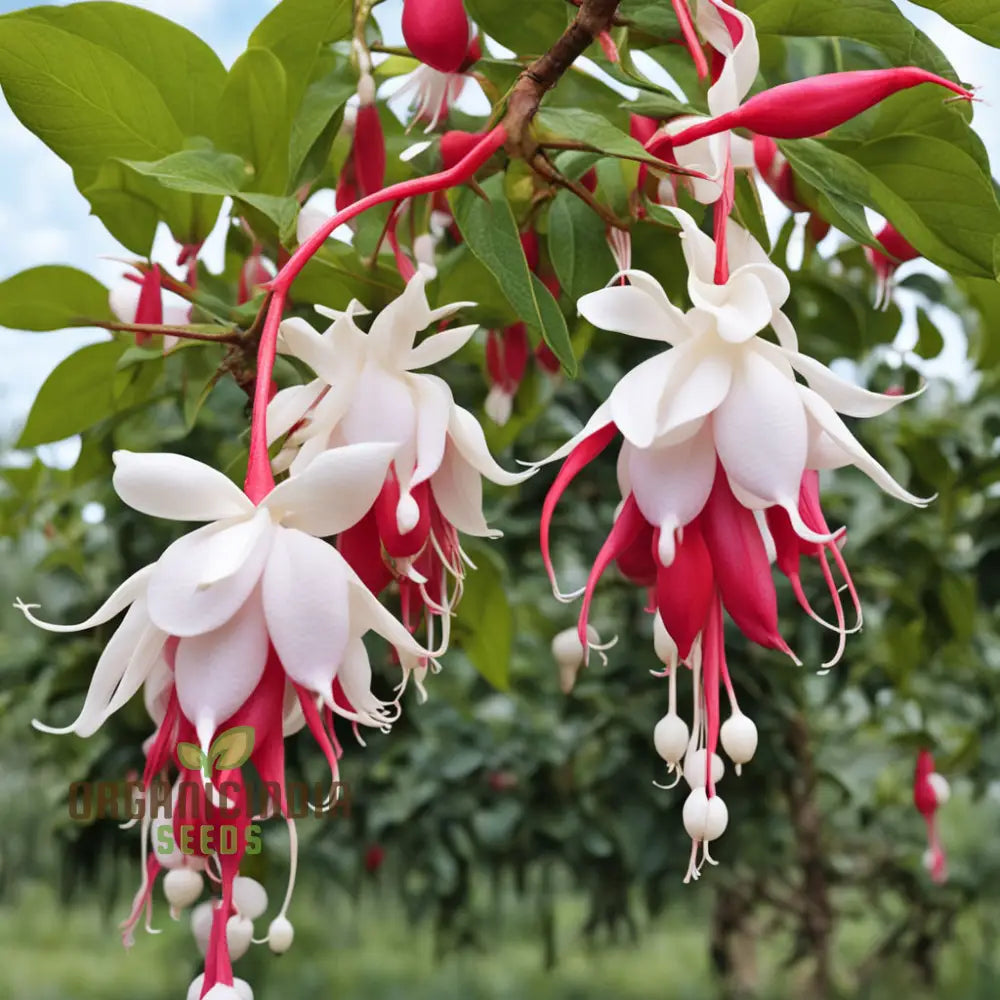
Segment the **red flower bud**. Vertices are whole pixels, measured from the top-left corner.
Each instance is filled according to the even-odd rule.
[[[559,360],[545,342],[541,342],[535,350],[535,356],[536,360],[543,370],[552,375],[558,374],[561,369],[561,364]]]
[[[902,263],[915,259],[920,255],[888,221],[876,237],[886,252],[869,247],[865,247],[865,253],[875,272],[878,285],[878,304],[889,304],[889,283],[898,266]]]
[[[529,352],[527,332],[524,323],[516,323],[506,328],[501,332],[491,330],[487,336],[486,353],[487,369],[491,382],[513,396],[523,377]]]
[[[465,60],[469,45],[469,22],[462,0],[404,0],[402,18],[402,30],[405,41],[412,54],[422,62],[444,73],[453,73],[459,70]]]
[[[795,187],[795,179],[790,165],[781,153],[773,139],[762,135],[755,135],[753,139],[753,151],[755,164],[762,178],[787,208],[794,212],[808,211],[808,207],[797,198]]]
[[[467,73],[471,68],[482,56],[482,47],[478,35],[474,35],[470,41],[466,53],[465,59],[459,70],[460,73]]]
[[[651,139],[661,124],[657,119],[647,116],[634,113],[630,114],[629,125],[630,136],[644,145]]]
[[[362,105],[358,108],[352,152],[352,159],[355,177],[361,195],[366,196],[382,189],[384,185],[386,161],[385,144],[384,136],[377,109],[374,105]]]
[[[442,162],[444,169],[451,169],[469,153],[483,138],[482,134],[454,130],[445,133],[441,136],[440,147]]]
[[[367,849],[364,856],[364,866],[366,871],[370,874],[374,874],[381,866],[384,860],[385,854],[384,848],[379,844],[372,844]]]
[[[394,467],[390,467],[384,485],[374,504],[375,519],[382,545],[390,556],[395,559],[412,557],[421,551],[427,540],[430,528],[428,485],[426,481],[412,487],[411,494],[419,512],[419,517],[414,527],[405,532],[400,531],[397,514],[401,493]]]
[[[598,180],[596,172],[594,168],[590,168],[580,179],[580,182],[584,188],[593,193],[595,192],[598,184]]]
[[[750,98],[738,108],[712,119],[694,124],[673,137],[673,146],[680,146],[730,129],[745,128],[772,138],[802,138],[820,135],[860,114],[898,91],[927,82],[942,86],[967,100],[973,100],[973,94],[959,85],[918,67],[902,67],[883,70],[850,71],[820,75],[766,90]]]
[[[539,243],[537,235],[534,230],[526,230],[520,237],[522,248],[530,270],[535,273],[539,265],[540,257]]]
[[[273,276],[265,264],[259,252],[259,247],[255,247],[251,254],[245,259],[240,270],[237,294],[237,304],[243,304],[250,300],[258,288],[270,281]]]
[[[143,277],[134,322],[138,324],[150,324],[161,325],[163,321],[162,289],[160,268],[158,264],[154,264]],[[137,346],[144,346],[150,343],[152,339],[152,333],[135,333],[135,342]]]

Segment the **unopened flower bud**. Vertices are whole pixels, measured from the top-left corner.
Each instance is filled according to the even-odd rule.
[[[203,879],[200,873],[184,866],[167,871],[163,884],[164,894],[171,908],[177,910],[184,909],[193,904],[200,896],[203,888]]]
[[[724,833],[728,824],[728,810],[720,796],[716,795],[709,798],[703,787],[696,787],[690,793],[684,804],[682,815],[686,832],[695,841],[713,841]]]
[[[693,790],[706,785],[706,761],[707,753],[706,749],[702,748],[697,750],[689,752],[685,758],[683,767],[685,779]],[[712,783],[717,783],[722,780],[725,772],[725,766],[720,756],[713,753],[712,758]]]
[[[465,61],[469,46],[469,22],[462,0],[404,0],[401,26],[405,42],[411,53],[422,62],[443,73],[453,73],[459,70]]]
[[[560,674],[560,689],[567,695],[573,688],[578,672],[584,661],[585,652],[580,642],[577,627],[562,630],[553,639],[551,645],[552,654],[558,665]],[[587,625],[587,635],[590,643],[596,644],[601,640],[594,626]]]
[[[231,960],[235,961],[246,953],[251,943],[253,935],[253,924],[248,918],[235,914],[228,919],[226,927],[226,935],[227,947]]]
[[[251,921],[261,916],[266,910],[268,902],[266,890],[257,880],[244,876],[237,876],[233,884],[233,904],[239,915]]]
[[[750,718],[741,712],[736,711],[720,727],[719,738],[725,753],[736,766],[736,773],[740,774],[742,765],[749,762],[754,756],[758,743],[758,735],[756,726]]]
[[[213,902],[205,902],[195,906],[191,913],[191,929],[197,945],[202,955],[206,954],[210,936],[213,919],[214,906]]]
[[[294,928],[290,921],[282,916],[278,916],[270,923],[267,936],[269,946],[271,951],[276,954],[282,954],[288,951],[293,943],[294,935]]]
[[[665,762],[672,765],[677,765],[683,757],[687,748],[689,739],[689,732],[687,724],[674,712],[670,712],[658,721],[654,729],[653,740],[656,751]]]
[[[945,805],[950,799],[951,792],[949,783],[946,778],[937,772],[933,772],[926,776],[936,798],[936,803],[938,807]]]

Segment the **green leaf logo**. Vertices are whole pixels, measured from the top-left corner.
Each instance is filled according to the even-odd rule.
[[[180,742],[177,747],[177,758],[184,767],[193,770],[201,770],[206,778],[211,778],[212,769],[228,770],[240,767],[250,758],[254,744],[254,730],[252,726],[238,726],[225,731],[218,736],[212,744],[206,756],[198,745],[186,742]]]

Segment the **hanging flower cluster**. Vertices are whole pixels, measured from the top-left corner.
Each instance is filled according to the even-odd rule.
[[[689,787],[682,820],[693,845],[685,882],[698,877],[704,862],[714,863],[708,846],[725,832],[729,815],[716,787],[726,771],[719,746],[739,772],[757,750],[757,728],[739,707],[725,655],[723,610],[748,640],[798,659],[780,634],[772,564],[787,577],[804,612],[839,637],[825,670],[839,661],[848,634],[862,627],[861,606],[841,551],[847,533],[829,530],[820,502],[817,472],[853,464],[890,495],[917,506],[927,502],[907,492],[860,444],[839,416],[874,417],[913,397],[872,393],[845,382],[824,365],[799,351],[795,329],[781,310],[790,293],[789,281],[752,236],[729,217],[734,205],[734,167],[753,165],[751,145],[730,131],[738,126],[758,133],[758,164],[791,200],[794,190],[771,138],[816,135],[852,117],[899,89],[930,81],[970,98],[968,91],[919,69],[839,73],[782,86],[745,98],[757,74],[758,53],[752,21],[723,0],[699,3],[696,23],[681,0],[675,3],[691,47],[701,51],[693,23],[711,49],[714,82],[709,91],[710,118],[674,120],[646,140],[646,149],[702,177],[686,181],[695,200],[714,206],[714,241],[687,212],[675,207],[688,275],[689,311],[677,308],[650,274],[623,268],[605,289],[580,298],[578,311],[597,328],[658,342],[667,348],[627,373],[578,434],[546,461],[565,459],[542,509],[541,549],[554,591],[564,601],[583,595],[577,642],[587,648],[589,607],[599,578],[613,561],[633,583],[648,589],[656,652],[670,681],[668,711],[655,728],[654,745],[661,758]],[[621,433],[617,468],[622,504],[582,592],[560,593],[550,555],[549,536],[553,513],[568,484]],[[828,623],[812,608],[799,579],[801,558],[817,560],[825,580],[836,618]],[[693,706],[689,725],[676,713],[678,665],[690,667]],[[853,601],[854,621],[848,624],[834,567]],[[720,692],[725,689],[730,715],[721,720]]]
[[[232,970],[268,909],[267,892],[240,871],[261,819],[286,818],[292,854],[288,892],[262,940],[280,954],[295,935],[287,915],[296,873],[296,831],[289,810],[284,761],[285,739],[306,727],[329,763],[332,785],[320,809],[336,803],[340,747],[334,721],[387,731],[398,717],[409,677],[418,687],[446,649],[469,563],[460,536],[497,537],[483,516],[483,480],[514,487],[537,469],[509,473],[492,458],[479,422],[429,369],[463,349],[477,326],[450,324],[471,301],[431,307],[426,294],[435,247],[428,230],[446,189],[466,182],[506,144],[523,154],[524,134],[509,135],[503,122],[481,134],[450,131],[439,140],[444,170],[385,188],[386,148],[362,17],[354,39],[358,84],[349,155],[338,179],[334,218],[299,220],[299,247],[271,266],[255,238],[239,272],[239,304],[263,288],[247,476],[242,490],[216,469],[181,455],[115,452],[113,485],[122,501],[146,516],[199,524],[118,587],[92,616],[77,625],[51,625],[20,599],[16,605],[35,625],[58,633],[87,629],[125,615],[97,662],[81,712],[68,727],[43,731],[90,736],[140,690],[155,728],[142,750],[142,881],[123,929],[127,943],[144,914],[148,925],[158,879],[173,913],[197,904],[211,879],[218,899],[194,906],[191,925],[206,962],[188,997],[246,1000],[253,992]],[[686,116],[664,123],[633,115],[632,132],[661,163],[643,164],[630,204],[638,218],[646,195],[672,206],[687,269],[688,309],[676,305],[651,275],[631,267],[631,245],[620,221],[609,237],[619,269],[606,288],[580,297],[577,311],[596,328],[649,340],[661,349],[622,378],[579,433],[547,460],[565,460],[541,510],[541,550],[556,596],[583,599],[577,629],[557,635],[552,648],[567,693],[591,650],[607,650],[588,620],[597,582],[612,562],[649,596],[655,651],[668,682],[668,708],[652,738],[670,773],[689,785],[682,818],[692,843],[686,881],[697,877],[729,819],[717,786],[726,773],[719,747],[739,772],[757,751],[757,727],[740,709],[725,655],[724,612],[748,640],[796,659],[779,628],[772,564],[788,579],[802,611],[838,636],[826,669],[841,658],[847,635],[861,627],[861,606],[841,551],[847,534],[829,529],[821,507],[818,472],[851,464],[900,501],[922,506],[861,446],[840,417],[877,417],[912,396],[876,394],[851,385],[802,351],[783,311],[791,284],[751,235],[733,220],[735,169],[756,167],[792,209],[801,208],[792,176],[773,140],[821,134],[903,88],[930,82],[970,99],[965,89],[917,68],[831,74],[750,94],[759,67],[752,20],[725,0],[701,0],[693,18],[685,0],[672,2],[699,77],[711,76],[707,116]],[[335,229],[380,204],[393,204],[384,231],[406,288],[369,322],[360,302],[317,311],[332,322],[324,331],[284,314],[293,282]],[[560,593],[548,547],[553,511],[572,480],[618,436],[619,511],[580,593]],[[480,48],[461,0],[404,0],[402,28],[409,49],[423,64],[415,79],[417,117],[437,126]],[[531,353],[525,325],[516,323],[487,334],[488,416],[503,424]],[[164,274],[151,264],[112,305],[127,326],[164,325]],[[943,879],[944,861],[932,819],[947,793],[928,755],[920,755],[913,798],[929,824],[932,875]],[[377,695],[365,635],[384,638],[402,674],[392,697]],[[814,610],[799,578],[802,557],[817,562],[835,612],[829,622]],[[916,252],[888,225],[873,260],[886,290],[893,266]],[[313,380],[275,393],[271,374],[280,351],[313,371]],[[683,190],[714,213],[711,237],[677,203]],[[529,271],[541,271],[533,215],[521,240]],[[682,665],[689,669],[692,711],[686,720],[676,710]],[[249,760],[266,786],[266,802],[256,802],[241,768]],[[414,222],[409,255],[396,237],[401,212]],[[185,246],[189,292],[195,283],[198,246]],[[587,29],[609,56],[618,51],[607,30]],[[378,599],[390,588],[400,596],[398,619]],[[556,357],[543,344],[534,351],[540,365],[554,372]],[[586,200],[596,181],[587,174],[574,190]],[[558,282],[542,272],[540,279],[557,298]],[[449,214],[441,226],[460,238]]]

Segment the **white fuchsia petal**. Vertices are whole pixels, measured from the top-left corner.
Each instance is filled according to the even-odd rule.
[[[420,657],[426,656],[428,651],[421,646],[412,635],[378,600],[361,580],[351,566],[345,561],[348,578],[351,634],[359,637],[369,630],[374,631],[396,648]]]
[[[669,209],[681,225],[681,239],[682,251],[689,270],[689,289],[694,281],[704,284],[712,284],[714,280],[715,258],[715,244],[711,237],[702,231],[691,215],[680,208],[674,207]]]
[[[329,691],[348,639],[349,625],[348,600],[348,578],[343,557],[327,543],[295,529],[278,528],[263,576],[261,593],[268,633],[288,677],[308,690],[321,694]]]
[[[437,363],[452,355],[465,346],[478,328],[477,323],[466,326],[451,328],[425,338],[422,342],[411,350],[405,360],[403,367],[410,371],[426,367]]]
[[[826,435],[829,443],[843,453],[845,460],[842,464],[851,464],[855,466],[888,494],[915,506],[926,507],[934,498],[920,498],[908,492],[892,477],[886,469],[869,454],[851,433],[834,409],[819,394],[801,384],[797,388],[805,406],[809,421]]]
[[[268,636],[259,592],[254,592],[232,618],[219,628],[203,634],[185,638],[178,643],[175,661],[175,682],[180,707],[185,716],[195,727],[200,744],[206,752],[218,726],[230,717],[246,702],[263,675],[268,653]]]
[[[449,435],[456,448],[469,464],[489,480],[499,485],[510,486],[519,484],[535,473],[534,468],[518,473],[512,473],[505,470],[495,461],[490,453],[482,428],[474,415],[456,404],[452,409],[449,424]]]
[[[401,371],[395,372],[369,361],[361,371],[351,391],[351,400],[340,424],[345,440],[351,443],[376,442],[403,443],[412,439],[416,424],[416,412],[409,380]]]
[[[621,333],[640,338],[669,343],[674,342],[678,329],[683,327],[683,314],[663,298],[651,295],[646,288],[633,284],[629,285],[614,285],[582,296],[577,303],[578,312],[589,322],[599,329]]]
[[[804,376],[812,389],[826,400],[836,411],[849,416],[865,418],[877,416],[887,412],[900,403],[916,398],[924,392],[925,386],[911,394],[887,395],[870,391],[854,385],[842,379],[825,365],[803,354],[785,350],[784,355],[794,369]]]
[[[429,479],[437,470],[443,460],[454,399],[446,382],[436,376],[426,375],[414,379],[414,392],[417,410],[416,445],[416,465],[411,476],[400,475],[400,482],[414,486]]]
[[[665,438],[703,419],[720,406],[730,390],[733,374],[733,363],[731,352],[700,351],[694,341],[683,357],[678,353],[686,348],[676,348],[678,364],[672,383],[664,392],[656,432],[656,439]]]
[[[279,329],[278,349],[283,353],[291,354],[305,363],[324,381],[331,384],[337,381],[343,370],[343,354],[339,352],[335,343],[325,338],[303,319],[295,317],[283,321]]]
[[[392,721],[392,717],[386,713],[386,703],[381,702],[371,690],[372,674],[370,663],[366,648],[360,638],[354,638],[349,643],[344,655],[338,677],[341,688],[353,711],[347,710],[333,701],[331,695],[326,699],[330,707],[338,714],[355,720],[365,725],[382,726]]]
[[[479,473],[464,460],[453,444],[449,443],[446,447],[441,464],[430,480],[433,496],[444,519],[459,531],[477,537],[497,537],[500,533],[489,528],[482,511],[483,496],[482,479]]]
[[[327,450],[318,456],[300,473],[277,485],[262,503],[285,526],[319,537],[326,537],[343,531],[355,524],[371,508],[383,485],[389,464],[396,450],[392,444],[369,443],[348,445]]]
[[[76,731],[81,736],[93,735],[111,712],[107,709],[118,687],[124,684],[134,649],[150,626],[144,600],[140,595],[132,605],[100,655],[88,688],[82,708],[77,718],[69,726],[55,728],[34,721],[34,727],[41,731],[60,735]],[[130,692],[134,693],[142,682],[141,676]],[[133,676],[127,681],[131,687],[135,674],[133,670]],[[165,637],[160,633],[160,646]]]
[[[254,505],[238,486],[217,470],[201,462],[182,455],[166,453],[141,453],[119,450],[112,455],[115,466],[112,483],[122,500],[135,510],[153,516],[182,521],[213,521],[252,513]]]
[[[806,459],[808,434],[804,409],[797,384],[755,350],[747,350],[735,368],[730,392],[713,416],[716,449],[729,479],[751,493],[772,503],[780,503],[797,497]]]
[[[759,64],[759,50],[753,21],[745,14],[723,0],[699,0],[696,15],[698,30],[710,45],[726,57],[721,71],[708,93],[709,107],[713,115],[719,115],[737,108],[749,91],[757,75]],[[730,31],[722,14],[723,10],[727,17],[737,20],[741,24],[742,32],[738,41],[734,44]]]
[[[252,518],[238,522],[222,522],[205,526],[180,538],[169,547],[154,566],[147,593],[150,617],[158,627],[174,636],[191,636],[217,629],[233,616],[247,599],[259,580],[271,541],[273,527],[268,512],[261,508]]]
[[[279,391],[268,404],[267,413],[267,428],[268,444],[272,443],[285,434],[304,417],[321,396],[326,386],[321,380],[316,379],[306,384],[288,387]]]
[[[711,424],[706,422],[698,433],[679,444],[662,448],[638,449],[625,444],[623,450],[627,455],[629,478],[637,504],[648,522],[664,530],[674,530],[691,522],[702,510],[710,494],[715,475],[716,461]]]
[[[608,401],[611,417],[626,439],[637,447],[647,447],[654,441],[659,423],[660,408],[673,373],[683,355],[678,354],[679,349],[670,349],[644,361],[628,372],[614,387]]]
[[[567,441],[558,449],[545,458],[532,464],[533,469],[545,464],[564,459],[583,441],[608,424],[612,420],[609,403],[605,401],[598,407],[587,421],[582,429]]]

